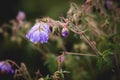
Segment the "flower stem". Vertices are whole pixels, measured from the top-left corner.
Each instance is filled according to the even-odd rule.
[[[87,54],[77,53],[68,52],[64,52],[64,54],[72,55],[85,56],[91,56],[96,57],[96,55]]]
[[[12,63],[12,65],[15,65],[19,70],[20,67],[13,61],[9,59],[8,59],[4,61]]]
[[[87,38],[86,34],[82,31],[78,32],[78,29],[77,31],[72,29],[71,29],[74,33],[82,35],[83,39],[87,42],[86,43],[90,44],[89,45],[97,56],[100,55],[101,56],[100,52],[99,52],[93,43],[91,43],[91,41]]]

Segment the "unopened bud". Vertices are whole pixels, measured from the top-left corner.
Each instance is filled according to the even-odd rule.
[[[19,21],[23,21],[24,20],[26,16],[24,12],[23,11],[19,11],[16,17],[17,20]]]
[[[67,29],[66,27],[62,29],[61,35],[64,37],[66,37],[68,34],[68,27]]]

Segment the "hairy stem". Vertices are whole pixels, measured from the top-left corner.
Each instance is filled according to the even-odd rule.
[[[94,44],[93,45],[89,39],[88,39],[86,35],[83,31],[79,32],[75,30],[71,29],[74,33],[82,35],[82,36],[86,43],[90,44],[89,45],[97,56],[100,55],[101,56],[100,52],[98,51]]]

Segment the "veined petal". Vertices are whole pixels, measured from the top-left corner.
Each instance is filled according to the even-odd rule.
[[[40,42],[43,43],[47,43],[48,39],[48,35],[45,31],[41,31],[40,34]]]
[[[50,32],[50,28],[48,24],[44,24],[45,30],[48,34]]]
[[[39,29],[40,25],[40,23],[36,23],[30,30],[29,32],[30,34],[34,32]]]
[[[40,39],[39,34],[40,36],[40,31],[38,30],[36,31],[31,35],[29,39],[30,39],[30,41],[36,44]]]

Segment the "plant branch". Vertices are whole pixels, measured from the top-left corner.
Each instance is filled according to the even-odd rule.
[[[72,55],[85,56],[91,56],[96,57],[96,55],[87,54],[79,53],[66,52],[62,52],[65,54]]]
[[[93,43],[91,43],[91,41],[87,38],[86,34],[82,31],[75,30],[71,29],[74,33],[82,35],[83,39],[87,42],[86,43],[90,44],[89,45],[97,56],[100,55],[101,56],[100,52],[99,52]]]

